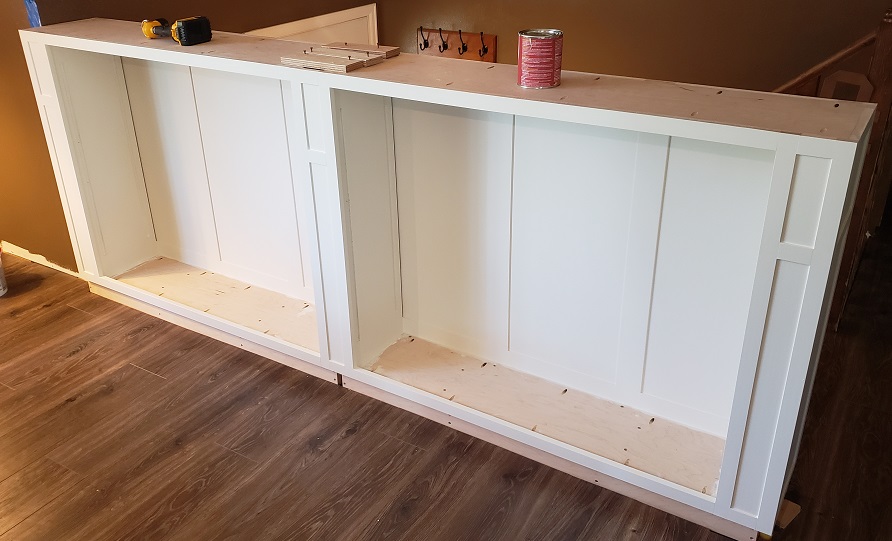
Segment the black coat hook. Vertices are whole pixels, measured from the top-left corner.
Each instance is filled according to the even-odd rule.
[[[478,53],[480,57],[484,57],[488,52],[488,48],[484,40],[484,33],[480,31],[480,37],[481,41],[482,49],[478,50]]]
[[[419,32],[422,38],[422,43],[419,44],[419,50],[424,50],[430,47],[429,40],[428,40],[430,33],[430,31],[427,36],[425,36],[423,30],[423,26],[419,26]]]
[[[442,44],[438,46],[438,50],[441,52],[447,51],[448,47],[448,43],[444,38],[442,32],[442,28],[439,28],[439,36],[441,40]]]
[[[462,35],[462,31],[460,30],[458,31],[458,35],[460,42],[460,46],[458,47],[458,51],[459,55],[463,55],[467,50],[468,48],[468,44],[463,41]]]

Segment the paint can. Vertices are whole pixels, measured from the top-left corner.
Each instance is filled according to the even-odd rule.
[[[0,297],[7,293],[8,289],[2,263],[2,247],[0,247]]]
[[[560,85],[563,41],[563,32],[555,29],[529,29],[518,32],[518,70],[517,85],[526,88],[551,88]]]

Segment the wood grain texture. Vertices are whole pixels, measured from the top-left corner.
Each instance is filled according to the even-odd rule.
[[[405,337],[386,350],[370,370],[376,373],[488,414],[601,456],[707,494],[714,496],[724,447],[724,440],[677,423],[518,371],[457,353],[418,338]]]
[[[11,296],[0,299],[0,333],[22,339],[3,342],[14,353],[0,358],[0,540],[220,539],[415,540],[617,539],[722,541],[719,535],[434,422],[89,294],[86,283],[11,257],[5,261]]]
[[[8,339],[0,364],[0,425],[3,462],[0,474],[0,540],[59,539],[300,539],[561,540],[608,539],[721,541],[717,534],[433,422],[88,294],[85,283],[12,257],[3,258],[11,292],[0,300],[0,332],[28,343]],[[788,494],[804,511],[785,531],[774,532],[777,540],[888,539],[892,532],[886,509],[892,495],[892,430],[886,419],[892,411],[892,338],[886,331],[892,324],[892,235],[888,230],[871,241],[840,332],[827,335],[799,460]]]
[[[518,99],[612,110],[686,120],[694,118],[703,122],[814,136],[819,138],[854,142],[858,140],[872,114],[873,106],[868,104],[805,99],[801,97],[706,86],[564,71],[560,87],[531,92],[516,85],[516,66],[478,62],[457,62],[450,59],[404,54],[378,65],[354,71],[351,75],[330,74],[329,84],[335,87],[352,88],[344,78],[352,77]],[[281,59],[302,50],[307,44],[214,31],[213,41],[184,49],[171,40],[146,40],[139,31],[138,23],[100,19],[89,19],[25,30],[24,34],[37,33],[50,44],[60,44],[54,37],[130,46],[154,53],[187,53],[204,57],[247,61],[280,67],[283,78],[288,78],[290,69],[281,65]]]

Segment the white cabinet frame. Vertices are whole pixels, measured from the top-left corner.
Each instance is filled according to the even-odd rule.
[[[142,40],[133,22],[89,20],[20,32],[80,273],[98,293],[271,358],[427,416],[739,539],[754,539],[756,531],[770,533],[793,464],[825,328],[830,297],[874,107],[713,88],[566,73],[562,90],[538,94],[514,88],[511,67],[449,63],[406,55],[349,76],[287,68],[278,59],[296,45],[218,32],[207,46],[184,48],[168,42]],[[356,299],[361,288],[355,269],[364,256],[354,242],[350,196],[350,107],[339,107],[349,92],[383,104],[379,123],[369,128],[389,152],[375,158],[385,191],[377,194],[383,213],[374,227],[394,241],[382,256],[380,281],[399,294],[399,215],[395,182],[393,119],[394,100],[615,130],[634,132],[667,152],[673,138],[773,152],[765,212],[736,378],[717,492],[712,496],[608,459],[518,425],[364,369],[361,358],[381,349],[381,344],[368,345]],[[119,101],[89,106],[109,108],[108,122],[123,134],[108,141],[110,152],[140,158],[121,58],[278,81],[281,86],[291,176],[311,277],[318,327],[318,351],[295,345],[227,319],[124,283],[115,277],[137,261],[120,253],[101,253],[89,169],[79,155],[80,135],[72,111],[72,71],[82,67],[77,59],[112,66],[93,78],[98,95],[108,94]],[[141,209],[146,196],[139,167],[111,172],[130,180],[119,196]],[[108,217],[122,228],[137,228],[149,247],[153,242],[150,225]],[[382,308],[380,325],[398,325],[399,310]],[[133,213],[152,218],[149,206]],[[640,217],[654,221],[641,206]],[[815,178],[825,187],[815,193]]]

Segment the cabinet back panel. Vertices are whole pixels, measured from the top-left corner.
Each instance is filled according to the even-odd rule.
[[[404,316],[408,333],[421,335],[436,343],[487,358],[500,358],[507,346],[507,329],[512,143],[512,116],[395,100],[393,113],[395,146]]]
[[[130,110],[120,57],[58,48],[52,54],[54,71],[63,97],[61,104],[82,196],[90,223],[91,233],[100,274],[116,275],[156,255],[155,240]]]
[[[303,284],[300,246],[285,122],[281,83],[277,80],[193,68],[193,81],[221,258],[224,268],[235,278],[290,295],[300,296]]]
[[[512,220],[510,340],[510,354],[529,358],[523,369],[541,375],[545,371],[565,371],[566,384],[589,387],[593,378],[615,384],[626,256],[636,161],[637,133],[631,132],[518,117],[515,136],[515,157]]]
[[[772,152],[720,144],[675,138],[670,144],[661,222],[642,392],[646,395],[689,406],[727,424],[741,355],[768,199],[774,156]]]
[[[191,69],[187,66],[132,59],[124,59],[124,67],[135,129],[144,166],[144,174],[159,246],[160,255],[200,268],[215,269],[220,260],[201,137],[192,86]]]

